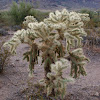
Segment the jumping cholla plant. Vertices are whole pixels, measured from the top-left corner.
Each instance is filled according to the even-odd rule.
[[[25,29],[19,30],[15,33],[13,37],[8,42],[3,45],[5,46],[9,46],[12,53],[16,53],[16,48],[20,43],[24,43],[29,45],[30,46],[30,50],[24,53],[24,59],[28,59],[27,60],[29,63],[29,67],[30,71],[29,75],[33,75],[34,69],[34,65],[38,63],[38,57],[41,56],[42,58],[42,64],[44,64],[45,77],[44,80],[39,81],[43,83],[44,83],[47,92],[47,96],[52,95],[57,96],[55,97],[59,96],[63,99],[65,97],[66,89],[66,83],[73,80],[71,79],[73,78],[68,79],[68,78],[63,77],[63,70],[70,66],[71,64],[71,71],[70,75],[74,78],[76,78],[80,76],[81,75],[86,75],[86,70],[85,72],[84,66],[88,60],[84,55],[83,52],[81,44],[82,38],[82,36],[86,36],[87,35],[83,28],[84,24],[90,20],[89,15],[87,14],[82,14],[74,12],[69,12],[65,9],[64,8],[61,12],[57,10],[53,13],[52,11],[49,15],[49,18],[44,19],[44,21],[42,22],[38,22],[33,16],[29,16],[25,17],[25,22],[24,20],[23,24],[25,27]],[[67,41],[64,43],[62,42]]]

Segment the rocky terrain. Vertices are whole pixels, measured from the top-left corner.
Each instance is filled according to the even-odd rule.
[[[83,8],[95,9],[99,9],[100,7],[100,0],[25,0],[32,3],[34,3],[34,7],[37,7],[43,9],[57,9],[66,8],[71,10]],[[10,5],[12,1],[12,0],[0,0],[0,9],[4,9],[10,6]],[[14,0],[15,1],[17,2],[20,1],[22,0]]]

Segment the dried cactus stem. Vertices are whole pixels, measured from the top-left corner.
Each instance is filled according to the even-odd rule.
[[[38,52],[38,48],[36,44],[33,44],[31,48],[29,58],[30,58],[29,61],[29,68],[31,72],[32,73],[34,69],[34,64],[38,62],[37,59],[38,54],[39,56]]]
[[[0,66],[0,73],[3,73],[3,66]]]
[[[59,35],[61,40],[63,40],[64,36],[62,33],[64,33],[59,29],[57,29]]]
[[[32,53],[32,50],[30,53],[30,59],[29,64],[29,68],[31,72],[31,74],[34,68],[34,61]]]
[[[51,72],[51,65],[50,67],[51,63],[54,63],[53,59],[50,58],[50,54],[49,53],[46,59],[45,58],[44,67],[45,74],[45,78],[46,88],[49,84],[50,80],[47,76],[47,74]],[[53,96],[55,96],[55,93],[53,88],[51,94]]]

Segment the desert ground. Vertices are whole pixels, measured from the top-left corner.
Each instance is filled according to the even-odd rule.
[[[17,50],[17,54],[13,56],[10,57],[9,65],[5,66],[3,74],[0,74],[0,100],[27,100],[26,97],[26,96],[23,92],[24,90],[28,88],[28,84],[31,79],[31,83],[36,83],[41,79],[44,77],[43,70],[43,66],[40,66],[40,64],[36,65],[35,68],[34,74],[34,78],[30,79],[28,75],[28,64],[26,60],[23,60],[23,56],[22,58],[23,53],[29,49],[28,45],[24,44],[22,44],[18,46]],[[88,49],[84,48],[84,52],[86,56],[90,59],[90,61],[86,66],[87,76],[81,76],[81,77],[77,79],[76,78],[74,83],[68,83],[67,88],[67,92],[68,100],[100,100],[100,53],[98,52],[94,52],[90,49]],[[64,72],[64,76],[69,75],[69,68],[68,70]],[[13,34],[12,32],[9,32],[9,34],[8,38],[11,38]],[[35,99],[34,97],[34,100],[43,100],[41,99]],[[7,37],[3,36],[2,39],[4,39]],[[48,99],[43,99],[46,100],[50,100]],[[56,99],[51,99],[54,100]],[[30,98],[29,100],[31,100]]]

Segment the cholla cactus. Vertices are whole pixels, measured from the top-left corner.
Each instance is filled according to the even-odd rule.
[[[74,50],[68,54],[70,54],[71,63],[72,61],[71,68],[71,76],[74,76],[74,78],[77,78],[81,73],[83,76],[86,75],[86,72],[83,66],[85,65],[88,60],[89,62],[89,59],[84,56],[82,48],[77,48],[79,49]]]
[[[57,95],[55,94],[62,95],[62,97],[63,99],[65,95],[66,85],[65,83],[69,80],[67,78],[63,78],[62,74],[64,69],[69,66],[69,62],[68,61],[70,57],[71,67],[71,75],[75,78],[76,78],[80,75],[86,75],[86,73],[83,66],[86,62],[83,62],[88,59],[84,56],[82,48],[81,47],[80,49],[81,45],[82,36],[86,36],[86,33],[83,28],[85,22],[89,21],[89,15],[87,14],[82,14],[74,12],[69,12],[65,9],[61,11],[61,12],[57,10],[56,12],[52,13],[50,13],[49,18],[43,20],[45,21],[41,22],[38,22],[33,16],[29,16],[25,17],[25,21],[23,23],[25,27],[25,29],[20,30],[15,33],[11,40],[10,40],[4,45],[10,47],[10,50],[13,54],[15,51],[17,46],[21,43],[25,43],[29,45],[30,46],[30,50],[24,53],[24,59],[28,59],[26,60],[30,62],[29,63],[30,74],[33,75],[34,67],[34,65],[38,63],[38,56],[41,56],[42,58],[42,63],[44,63],[45,77],[45,81],[44,81],[46,88],[47,92],[47,96],[48,95],[52,94]],[[71,47],[75,47],[75,43],[77,40],[77,47],[78,49],[72,51]],[[62,43],[63,40],[64,42],[66,38],[66,45]],[[38,39],[39,40],[38,42],[34,41]],[[41,50],[41,55],[40,53]],[[68,56],[65,55],[67,54]]]

